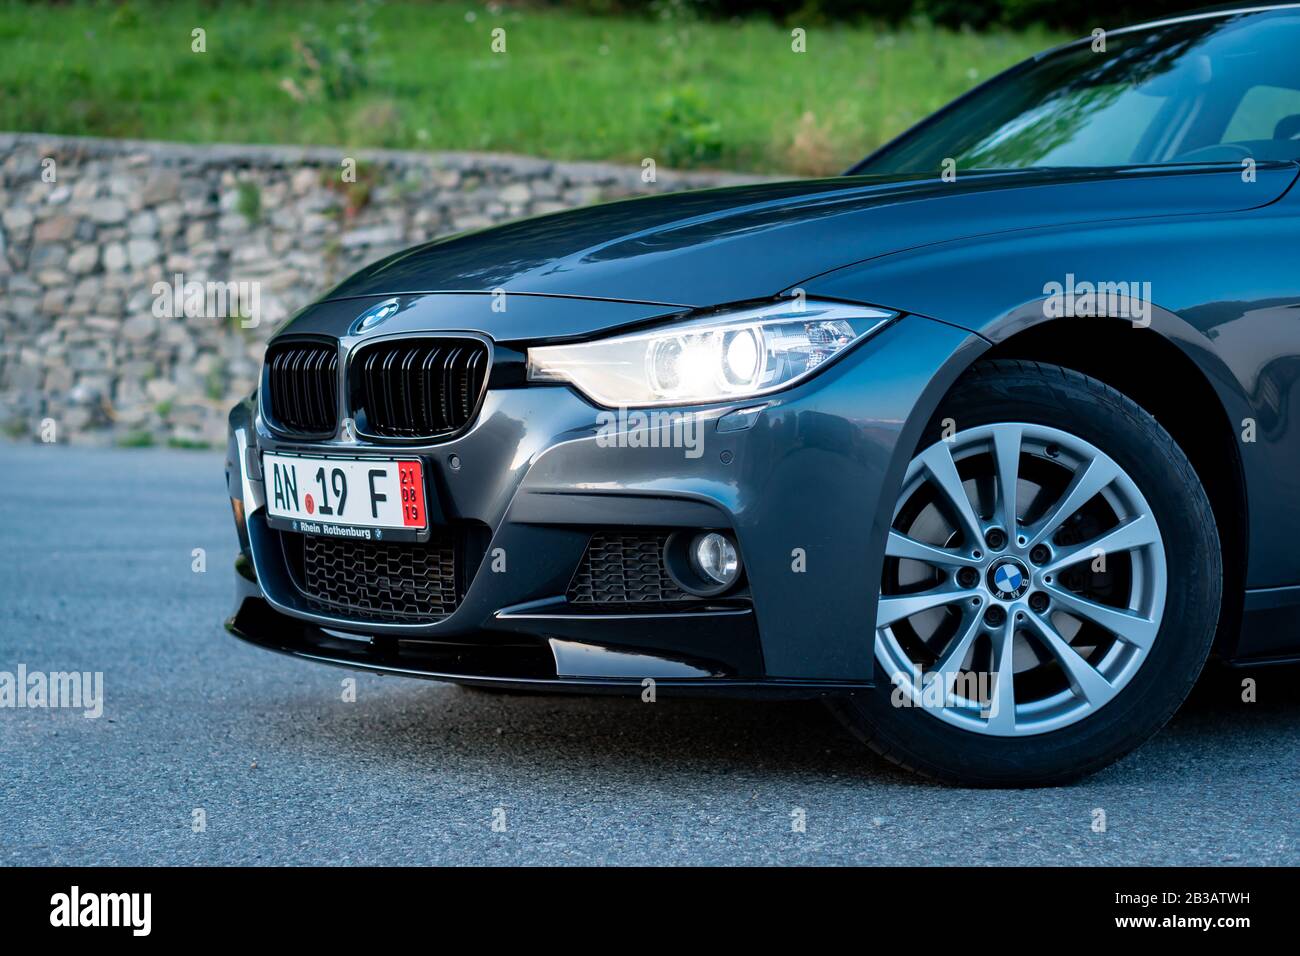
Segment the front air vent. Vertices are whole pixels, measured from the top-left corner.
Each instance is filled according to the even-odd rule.
[[[263,405],[271,423],[277,430],[302,437],[328,437],[333,435],[337,416],[338,351],[336,345],[314,342],[288,341],[270,346],[266,355]]]
[[[277,532],[289,578],[310,609],[339,619],[399,623],[435,623],[455,611],[479,569],[492,534],[487,526],[478,522],[460,522],[435,528],[426,542],[392,542],[318,536],[289,532]]]
[[[674,583],[664,563],[663,554],[668,535],[664,533],[648,533],[607,531],[593,535],[569,585],[566,599],[573,604],[614,606],[670,604],[693,599]]]
[[[309,598],[314,609],[348,619],[427,622],[442,620],[457,608],[460,598],[456,570],[456,546],[454,536],[443,532],[424,544],[380,543],[316,537],[308,535],[299,536],[302,549],[301,591]]]
[[[473,419],[486,386],[489,367],[489,349],[481,340],[465,338],[425,338],[382,342],[360,347],[350,362],[350,387],[354,418],[360,433],[377,437],[399,439],[424,439],[450,436],[466,427]]]

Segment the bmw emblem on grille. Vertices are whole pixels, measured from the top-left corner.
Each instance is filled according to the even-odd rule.
[[[385,321],[400,310],[399,299],[391,298],[372,307],[363,312],[354,323],[351,332],[356,334],[367,331]]]
[[[990,587],[998,599],[1008,601],[1017,599],[1023,596],[1028,588],[1029,579],[1023,565],[1013,559],[1005,559],[991,566],[988,576]]]

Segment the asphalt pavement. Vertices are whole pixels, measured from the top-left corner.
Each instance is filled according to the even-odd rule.
[[[1140,751],[1083,783],[1065,788],[1000,792],[952,789],[916,779],[862,750],[817,703],[558,697],[474,692],[443,684],[360,674],[271,654],[235,641],[221,626],[232,607],[234,538],[219,453],[154,449],[91,449],[0,443],[0,672],[102,671],[103,714],[92,720],[78,710],[0,706],[0,864],[920,864],[1300,864],[1300,667],[1244,672],[1213,668],[1172,723]],[[1255,678],[1257,702],[1241,701],[1242,678]],[[345,700],[346,678],[355,678],[356,701]]]

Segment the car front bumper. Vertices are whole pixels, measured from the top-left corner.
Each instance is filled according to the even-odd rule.
[[[904,316],[798,387],[755,401],[689,410],[698,420],[694,447],[644,447],[646,440],[598,432],[600,411],[567,386],[490,387],[473,427],[452,440],[411,448],[345,441],[300,443],[274,436],[264,425],[251,398],[232,409],[226,474],[240,540],[236,605],[227,630],[252,644],[310,659],[376,671],[459,681],[582,691],[639,689],[650,678],[660,687],[700,692],[813,696],[871,685],[875,606],[884,542],[903,469],[938,398],[987,343],[963,330],[918,316]],[[259,456],[265,451],[362,457],[417,456],[423,461],[428,489],[449,521],[472,523],[483,530],[485,543],[456,609],[436,622],[371,621],[322,613],[297,588],[278,532],[267,526]],[[593,533],[609,530],[729,529],[745,564],[738,593],[670,608],[577,606],[565,596]],[[760,406],[736,431],[732,412]]]

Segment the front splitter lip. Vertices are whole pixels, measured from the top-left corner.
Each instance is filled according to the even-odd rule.
[[[643,695],[648,685],[645,676],[569,677],[502,675],[464,670],[410,666],[391,659],[379,645],[358,635],[354,647],[342,647],[325,628],[281,615],[261,598],[245,598],[224,625],[230,634],[258,648],[298,658],[369,673],[408,677],[467,685],[564,694]],[[869,688],[870,683],[857,682],[704,676],[687,678],[657,677],[652,679],[656,695],[662,692],[675,696],[726,697],[776,699],[812,699],[849,694]],[[267,623],[269,614],[292,626],[258,626]]]

